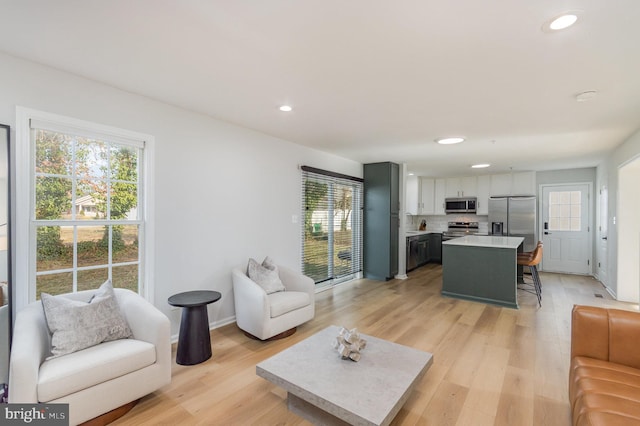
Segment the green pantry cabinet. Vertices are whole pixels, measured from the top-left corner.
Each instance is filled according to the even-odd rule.
[[[387,280],[394,277],[398,272],[399,204],[399,165],[391,162],[364,164],[364,191],[363,244],[363,269],[365,278],[380,280]]]

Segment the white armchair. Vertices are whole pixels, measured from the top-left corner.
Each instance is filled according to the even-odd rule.
[[[264,340],[289,335],[295,332],[297,326],[313,319],[315,312],[315,285],[312,279],[285,267],[278,265],[279,277],[287,290],[269,294],[261,287],[249,278],[246,273],[239,268],[233,268],[232,273],[236,319],[238,327],[246,333],[260,340]]]
[[[29,304],[18,312],[14,327],[9,376],[9,403],[69,403],[69,423],[73,425],[87,421],[140,398],[171,382],[171,359],[170,324],[167,317],[138,294],[126,289],[114,289],[118,304],[133,334],[132,338],[106,342],[75,352],[46,360],[51,353],[51,341],[41,301]],[[90,290],[64,295],[66,298],[88,302],[96,291]]]

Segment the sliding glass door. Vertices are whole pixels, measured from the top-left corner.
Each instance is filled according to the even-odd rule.
[[[303,168],[302,185],[303,222],[302,227],[302,273],[313,278],[317,285],[329,285],[352,278],[361,271],[362,225],[362,182],[348,178],[311,172]]]

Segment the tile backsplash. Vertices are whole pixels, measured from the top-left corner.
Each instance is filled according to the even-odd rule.
[[[436,232],[443,232],[447,230],[448,226],[448,222],[461,221],[473,221],[478,222],[479,228],[479,233],[488,233],[488,217],[485,215],[458,215],[451,214],[447,215],[429,215],[425,216],[417,215],[416,216],[410,215],[405,215],[405,228],[408,230],[417,230],[421,221],[426,219],[426,227],[427,231]]]

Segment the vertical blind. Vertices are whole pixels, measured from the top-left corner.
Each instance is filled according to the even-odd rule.
[[[302,206],[301,230],[302,234],[302,272],[313,279],[318,284],[350,278],[362,270],[362,198],[363,186],[362,179],[317,169],[302,165],[302,188],[301,192]]]

